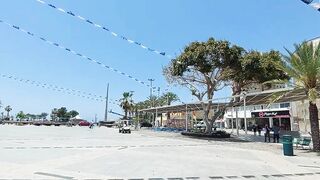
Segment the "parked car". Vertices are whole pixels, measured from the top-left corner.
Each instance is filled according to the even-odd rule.
[[[103,126],[107,127],[111,127],[115,126],[115,121],[99,121],[98,125],[99,127]]]
[[[198,129],[205,129],[206,127],[205,123],[203,122],[205,121],[201,121],[196,124],[194,124],[194,127]]]
[[[151,127],[154,126],[150,123],[146,121],[144,121],[140,123],[140,127]]]
[[[92,124],[90,122],[86,121],[80,121],[78,125],[81,126],[90,126]]]

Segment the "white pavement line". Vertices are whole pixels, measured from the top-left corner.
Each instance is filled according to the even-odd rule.
[[[57,178],[68,179],[73,179],[73,177],[67,176],[56,174],[49,173],[39,172],[35,172],[34,174],[46,176]]]
[[[74,179],[92,179],[93,176],[95,180],[96,179],[107,179],[112,177],[107,175],[93,174],[86,172],[76,172],[65,170],[64,167],[68,166],[72,166],[73,163],[77,164],[79,163],[83,163],[97,159],[102,156],[104,156],[111,153],[104,150],[100,151],[91,151],[83,153],[83,152],[79,153],[76,155],[66,156],[62,158],[58,158],[50,160],[33,163],[25,164],[19,164],[11,163],[11,165],[7,163],[0,163],[0,177],[4,177],[4,175],[10,179],[16,179],[20,178],[25,180],[30,179],[53,179],[51,178],[44,178],[39,174],[34,174],[34,172],[44,172],[50,174],[62,175],[67,175],[71,177],[77,177]],[[114,151],[115,154],[118,151]]]

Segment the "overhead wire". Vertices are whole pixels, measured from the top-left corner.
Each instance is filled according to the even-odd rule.
[[[51,3],[48,3],[43,0],[36,0],[36,1],[60,12],[66,15],[68,15],[78,19],[81,20],[81,21],[91,25],[94,27],[101,29],[105,32],[109,33],[111,35],[127,42],[130,44],[136,45],[150,52],[152,52],[170,59],[172,58],[172,56],[167,54],[166,52],[157,50],[149,47],[141,43],[142,42],[135,41],[123,35],[120,35],[120,34],[113,31],[108,27],[98,24],[91,20],[75,13],[69,10],[67,10]]]
[[[28,84],[47,89],[54,91],[56,91],[83,98],[100,102],[104,102],[105,101],[105,97],[91,93],[86,92],[69,88],[66,88],[59,86],[47,83],[43,83],[38,81],[31,80],[18,77],[11,75],[1,74],[0,72],[0,77]],[[109,103],[117,105],[116,101],[110,100]]]
[[[7,25],[7,26],[17,30],[26,34],[30,36],[41,40],[46,43],[58,48],[59,48],[84,59],[99,65],[104,68],[108,69],[119,74],[137,82],[148,87],[150,86],[145,82],[138,79],[126,73],[122,72],[119,70],[111,67],[101,62],[75,51],[60,44],[55,42],[53,42],[41,36],[39,36],[16,25],[11,24],[5,21],[0,19],[0,23]]]

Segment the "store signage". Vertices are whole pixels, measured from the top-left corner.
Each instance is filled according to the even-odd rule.
[[[254,117],[259,118],[275,117],[290,117],[289,111],[262,111],[260,112],[251,112],[251,115],[254,119]]]

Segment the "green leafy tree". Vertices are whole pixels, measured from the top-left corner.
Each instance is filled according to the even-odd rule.
[[[183,86],[188,88],[191,92],[201,103],[203,110],[204,116],[203,120],[206,126],[206,133],[212,132],[213,122],[214,124],[215,119],[209,119],[209,113],[211,109],[212,104],[212,100],[215,92],[225,87],[225,80],[223,75],[223,71],[225,67],[226,62],[230,61],[229,59],[233,58],[234,54],[237,54],[238,50],[238,46],[231,46],[228,41],[218,41],[212,38],[211,38],[206,42],[193,42],[186,47],[183,51],[177,58],[172,60],[168,66],[164,68],[164,74],[169,83],[175,83]],[[203,102],[207,100],[207,103]]]
[[[238,47],[234,47],[234,53],[232,58],[227,59],[224,65],[223,77],[226,81],[230,82],[232,89],[232,95],[240,95],[241,92],[246,89],[247,86],[252,84],[261,85],[264,90],[264,86],[268,86],[271,84],[263,84],[264,82],[269,81],[275,79],[287,80],[289,78],[283,71],[278,69],[275,65],[277,63],[281,63],[281,55],[278,51],[270,50],[272,51],[262,53],[257,51],[251,51],[247,52],[242,48]],[[240,100],[238,97],[236,101]]]
[[[22,120],[27,118],[26,114],[23,113],[25,112],[21,111],[17,113],[16,118]]]
[[[31,120],[32,120],[36,119],[36,115],[28,113],[27,112],[26,117]]]
[[[55,108],[52,110],[50,117],[51,115],[51,119],[52,121],[56,121],[57,120],[57,116],[58,110],[59,109]]]
[[[76,116],[80,114],[76,111],[74,110],[70,110],[72,111],[68,112],[68,116],[70,116],[72,118],[76,117]]]
[[[62,107],[58,109],[56,108],[53,109],[50,116],[53,121],[59,120],[60,121],[69,121],[71,117],[72,118],[73,118],[80,114],[75,110],[68,111],[66,107]],[[47,113],[45,117],[48,115]],[[43,115],[39,115],[40,117]]]
[[[57,116],[59,119],[59,121],[68,121],[70,117],[69,115],[66,107],[62,107],[58,109],[57,110]]]
[[[316,100],[318,96],[318,93],[316,89],[319,85],[320,75],[320,46],[312,43],[303,42],[302,44],[296,44],[294,53],[286,49],[288,55],[283,57],[283,62],[276,64],[278,69],[283,71],[293,79],[287,82],[295,88],[300,88],[304,89],[305,93],[309,100],[309,118],[311,127],[311,131],[313,146],[313,151],[320,151],[320,145],[319,124],[318,109],[316,104]],[[274,83],[285,82],[282,80],[275,80]],[[284,95],[284,94],[278,96],[280,97]]]
[[[58,108],[57,115],[59,118],[62,117],[66,117],[67,116],[67,112],[68,112],[66,108],[67,107],[61,107],[59,110]]]
[[[128,112],[131,112],[133,109],[133,101],[132,99],[133,93],[129,92],[125,92],[124,91],[123,96],[120,100],[120,107],[124,110],[125,114],[124,119],[128,119]]]
[[[46,119],[46,118],[48,115],[48,113],[44,112],[40,114],[40,116],[42,119]]]

